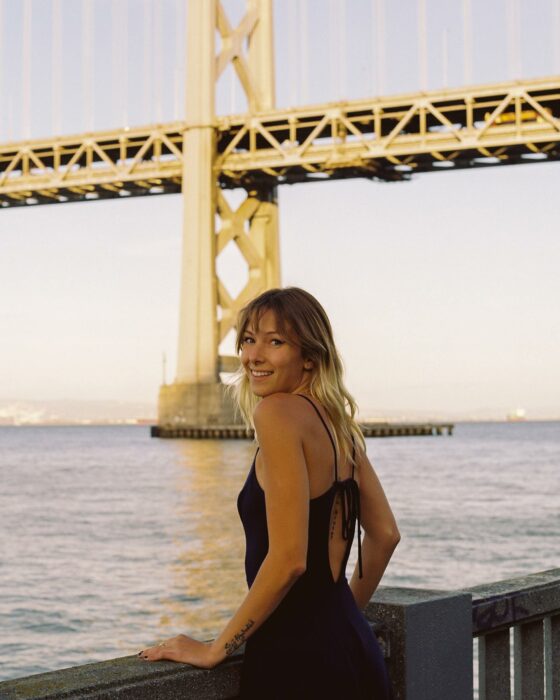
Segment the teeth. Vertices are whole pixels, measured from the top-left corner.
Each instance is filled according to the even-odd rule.
[[[272,372],[259,372],[251,370],[253,375],[256,376],[266,376],[272,374]]]

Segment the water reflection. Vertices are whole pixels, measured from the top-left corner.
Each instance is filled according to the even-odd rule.
[[[169,564],[173,581],[172,589],[175,593],[161,601],[166,612],[161,617],[162,638],[174,633],[168,627],[179,628],[202,639],[213,638],[219,634],[240,605],[247,592],[244,569],[245,540],[236,505],[237,496],[246,478],[256,448],[252,441],[226,440],[183,440],[175,442],[177,464],[175,489],[177,498],[174,510],[172,538],[176,556]]]

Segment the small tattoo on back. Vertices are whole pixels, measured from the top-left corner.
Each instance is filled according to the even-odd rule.
[[[337,500],[336,500],[333,508],[331,525],[330,532],[330,539],[332,540],[334,536],[335,526],[337,519],[338,511],[338,507]]]

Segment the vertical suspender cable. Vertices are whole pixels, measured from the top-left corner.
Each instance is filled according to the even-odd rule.
[[[291,106],[297,106],[300,101],[300,79],[298,67],[299,63],[298,1],[299,0],[290,0],[288,7],[288,45],[289,49],[288,66],[288,71],[290,83],[290,93],[289,98]]]
[[[300,71],[301,85],[300,98],[302,103],[305,104],[309,102],[309,69],[308,46],[309,37],[308,32],[308,5],[307,0],[299,0],[300,18],[300,43]]]
[[[345,96],[345,76],[346,70],[345,66],[346,52],[345,0],[331,0],[330,7],[329,47],[331,60],[331,78],[336,88],[336,100],[342,100]]]
[[[553,73],[560,74],[560,0],[552,0],[552,15],[553,13],[552,27],[553,61],[554,61],[553,68]]]
[[[336,33],[335,29],[336,25],[336,0],[330,0],[329,7],[329,30],[328,34],[329,66],[330,74],[328,83],[330,86],[334,86],[336,91],[339,91],[338,54],[336,43]],[[338,93],[335,99],[340,99],[340,95]]]
[[[426,91],[428,86],[427,48],[426,12],[426,0],[418,0],[418,55],[419,73],[420,91]]]
[[[520,37],[520,29],[519,4],[518,0],[509,0],[506,7],[507,44],[508,48],[508,66],[509,78],[512,80],[520,79],[521,75]]]
[[[448,89],[448,30],[446,26],[442,32],[442,73],[443,87]]]
[[[163,122],[163,80],[162,43],[162,15],[161,11],[162,5],[159,0],[153,5],[154,11],[154,77],[156,116],[157,123]]]
[[[92,0],[83,0],[82,5],[82,56],[83,114],[85,129],[90,132],[94,130],[94,119],[93,115],[94,111],[93,95],[94,85],[93,56],[93,9]]]
[[[370,72],[371,92],[372,96],[376,95],[378,91],[376,72],[376,36],[377,26],[376,5],[374,0],[371,4],[371,24],[370,47],[369,62],[370,60]]]
[[[31,31],[32,21],[31,0],[24,0],[23,11],[23,30],[22,53],[22,115],[23,139],[29,139],[31,135]]]
[[[122,109],[122,125],[126,127],[129,121],[128,106],[128,91],[129,93],[128,78],[129,59],[128,52],[128,0],[122,0],[119,5],[120,11],[121,31],[120,54],[121,58],[122,84],[122,95],[121,99]]]
[[[513,44],[514,46],[513,12],[511,0],[506,5],[506,28],[507,36],[506,34],[507,53],[508,79],[513,79],[514,75],[514,57],[513,55],[514,51]]]
[[[183,118],[183,102],[181,94],[181,86],[183,83],[182,76],[183,72],[181,68],[183,64],[185,52],[183,45],[183,34],[184,24],[182,11],[183,9],[183,0],[176,0],[175,5],[175,56],[173,70],[174,117],[174,120],[178,121]],[[234,83],[232,83],[232,101],[234,104],[234,98],[233,93],[234,89]],[[233,107],[229,112],[234,113]]]
[[[4,63],[3,56],[4,47],[3,34],[3,0],[0,0],[0,105],[4,105],[5,103],[3,92],[4,92],[3,81],[3,67]],[[2,131],[3,125],[6,115],[6,109],[0,111],[0,143],[8,138],[4,139]]]
[[[62,25],[61,0],[53,0],[52,9],[52,36],[51,59],[51,126],[53,135],[59,135],[61,132],[61,94],[62,78],[61,74],[62,68]]]
[[[121,109],[121,100],[120,89],[121,85],[119,45],[119,21],[118,0],[111,0],[111,94],[111,99],[112,107],[114,112],[111,116],[111,120],[118,124],[120,119]]]
[[[339,71],[340,85],[339,91],[340,99],[345,99],[348,97],[347,88],[347,72],[346,67],[347,63],[346,50],[346,0],[341,0],[340,5],[339,30],[339,61],[340,67]]]
[[[464,81],[465,85],[471,85],[473,81],[472,52],[472,15],[471,0],[463,0],[463,65]]]
[[[112,82],[113,104],[117,113],[116,118],[118,125],[128,126],[128,0],[113,0],[111,8],[111,40],[112,68],[113,78]]]
[[[515,44],[514,49],[516,72],[516,78],[521,78],[523,69],[522,60],[521,18],[521,6],[519,0],[514,0],[515,22]]]
[[[384,95],[386,87],[385,84],[385,13],[384,0],[375,0],[376,41],[376,79],[377,95]]]
[[[143,117],[144,123],[148,124],[153,122],[153,106],[152,97],[153,93],[152,74],[152,36],[151,31],[152,27],[151,16],[151,0],[144,0],[143,7],[143,70],[144,100]]]

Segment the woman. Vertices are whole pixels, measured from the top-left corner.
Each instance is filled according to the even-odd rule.
[[[343,384],[343,369],[327,315],[317,299],[298,287],[267,290],[241,310],[238,319],[236,347],[242,363],[233,390],[246,424],[254,426],[258,447],[247,479],[238,497],[238,509],[246,534],[245,568],[249,590],[245,599],[220,636],[209,644],[180,635],[139,653],[146,660],[170,659],[212,669],[246,641],[241,681],[241,697],[290,700],[302,698],[387,700],[392,694],[381,650],[362,611],[377,587],[401,535],[382,488],[366,454],[364,438],[354,418],[357,406]],[[348,584],[345,569],[358,521],[358,564]],[[365,532],[363,546],[360,537],[360,523]]]

